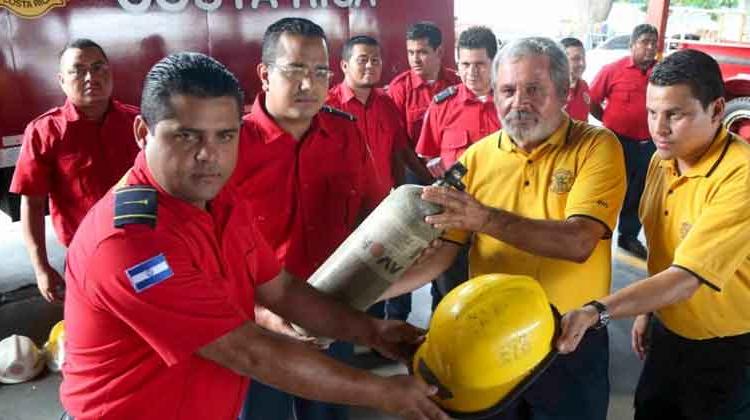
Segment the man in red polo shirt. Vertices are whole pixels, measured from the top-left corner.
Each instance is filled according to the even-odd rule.
[[[52,221],[58,240],[67,248],[85,214],[130,167],[138,151],[132,131],[133,120],[138,113],[138,109],[112,99],[112,75],[106,54],[99,45],[89,39],[76,39],[66,45],[60,57],[59,83],[67,98],[64,106],[51,109],[30,123],[26,128],[10,191],[21,195],[21,224],[26,247],[34,269],[38,287],[43,297],[51,303],[62,298],[63,277],[49,264],[45,241],[45,211],[48,198]]]
[[[417,172],[427,181],[431,179],[412,148],[408,146],[406,131],[401,120],[400,115],[391,98],[381,89],[375,87],[381,79],[383,65],[381,57],[381,49],[377,40],[368,36],[355,36],[347,41],[342,50],[341,68],[344,74],[344,80],[329,91],[326,102],[331,106],[347,112],[356,118],[356,124],[363,136],[375,167],[374,175],[378,197],[384,198],[394,186],[403,183],[403,168],[405,164],[409,165],[411,170]]]
[[[455,163],[467,148],[476,141],[500,129],[500,124],[493,100],[491,82],[491,63],[497,51],[498,44],[495,36],[489,28],[479,26],[469,28],[460,34],[457,49],[459,75],[462,83],[450,87],[437,94],[429,107],[416,149],[417,153],[423,158],[429,161],[428,168],[435,177],[442,176],[446,169]]]
[[[257,226],[269,242],[284,267],[298,278],[306,279],[330,256],[381,198],[376,187],[373,165],[367,154],[367,146],[351,114],[323,105],[327,96],[331,74],[325,34],[320,26],[303,18],[284,18],[269,26],[264,36],[262,61],[257,70],[264,91],[256,97],[250,113],[244,117],[238,165],[233,180],[242,194],[252,203]],[[249,394],[243,419],[286,419],[294,409],[298,420],[318,419],[325,420],[347,419],[347,408],[298,398],[257,382]],[[280,331],[294,337],[298,336],[286,322],[267,310],[257,309],[256,314],[269,322],[273,318]],[[349,360],[353,354],[353,348],[349,343],[335,342],[328,350],[329,354],[341,360]]]
[[[628,186],[624,203],[620,215],[618,227],[619,234],[617,243],[619,247],[642,259],[646,258],[647,250],[637,238],[641,228],[641,224],[638,215],[639,202],[644,188],[647,168],[655,149],[648,130],[646,105],[646,91],[649,77],[656,60],[658,30],[650,24],[642,24],[635,27],[631,36],[630,47],[631,55],[603,67],[593,81],[590,89],[591,103],[591,114],[616,134],[623,147],[627,172]]]
[[[565,109],[569,116],[574,119],[586,122],[588,121],[589,111],[591,102],[588,83],[581,78],[586,67],[585,49],[581,41],[576,38],[568,37],[560,41],[566,53],[570,68],[570,89]]]
[[[66,276],[69,287],[65,303],[66,351],[61,397],[66,419],[199,419],[236,420],[250,377],[266,381],[296,394],[348,404],[366,405],[395,414],[409,413],[410,419],[448,419],[428,398],[435,390],[407,376],[384,378],[336,362],[307,345],[267,331],[254,323],[254,299],[316,333],[371,345],[391,355],[404,356],[396,349],[419,336],[420,331],[403,323],[376,320],[332,300],[281,270],[274,253],[253,225],[248,204],[227,181],[237,161],[242,96],[237,79],[219,62],[199,53],[179,53],[161,60],[147,75],[142,98],[143,114],[135,119],[135,134],[143,150],[119,185],[104,196],[85,217],[70,247]]]
[[[416,146],[421,130],[425,113],[434,96],[441,91],[450,86],[460,83],[460,79],[454,71],[441,66],[442,52],[442,33],[436,25],[430,22],[420,22],[411,26],[406,33],[406,45],[410,70],[397,75],[389,84],[388,93],[393,99],[405,123],[411,146]]]
[[[377,196],[382,199],[389,193],[392,187],[403,183],[405,166],[424,183],[431,181],[432,177],[417,156],[413,148],[408,144],[406,131],[398,110],[389,96],[383,90],[373,87],[380,82],[382,71],[381,49],[376,39],[368,36],[356,36],[347,41],[342,50],[341,67],[345,77],[344,81],[329,91],[327,103],[355,116],[357,125],[367,144],[369,153],[375,166],[374,179],[377,186]],[[407,320],[411,308],[411,294],[374,305],[367,311],[371,314],[389,319]]]

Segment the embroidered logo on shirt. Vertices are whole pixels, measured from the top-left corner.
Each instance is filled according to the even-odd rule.
[[[683,222],[681,225],[680,232],[680,239],[683,240],[688,234],[692,227],[692,224],[691,224],[687,222]]]
[[[590,105],[591,99],[590,100],[590,95],[586,92],[584,92],[582,96],[584,101],[587,105]]]
[[[45,14],[50,10],[57,7],[65,7],[67,0],[41,0],[25,1],[19,0],[11,1],[7,0],[5,1],[0,1],[0,8],[6,8],[16,15],[23,18],[38,18]]]
[[[557,169],[552,173],[552,178],[550,184],[550,190],[555,193],[561,194],[569,192],[572,188],[573,182],[573,174],[570,170],[564,169]]]
[[[140,293],[149,288],[171,277],[174,273],[163,254],[159,254],[132,267],[125,270],[125,272],[136,292]]]

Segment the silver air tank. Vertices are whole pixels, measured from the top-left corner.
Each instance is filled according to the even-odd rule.
[[[440,213],[442,209],[439,205],[422,200],[421,195],[423,187],[415,185],[402,185],[391,192],[359,226],[336,250],[308,280],[311,285],[322,292],[328,294],[358,310],[364,310],[377,301],[384,291],[408,269],[431,241],[439,237],[443,233],[424,221],[426,216]],[[466,168],[460,163],[456,163],[439,179],[433,185],[453,187],[460,190],[464,189],[461,179],[466,173]]]

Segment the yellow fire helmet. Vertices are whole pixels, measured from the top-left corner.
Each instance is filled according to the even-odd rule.
[[[545,292],[537,281],[528,276],[497,274],[490,274],[473,278],[453,290],[443,299],[434,312],[425,342],[420,346],[413,360],[413,372],[427,383],[437,386],[439,391],[434,400],[452,417],[460,419],[481,419],[498,414],[525,390],[553,361],[557,354],[553,341],[559,333],[559,312],[548,302]]]
[[[43,349],[48,369],[53,372],[60,372],[65,356],[64,339],[65,341],[64,321],[58,321],[53,327],[50,332],[48,340],[44,345]]]

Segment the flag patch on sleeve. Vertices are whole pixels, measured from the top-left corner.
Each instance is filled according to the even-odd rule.
[[[174,273],[163,254],[159,254],[128,269],[125,272],[136,292],[139,293],[165,280],[174,275]]]

